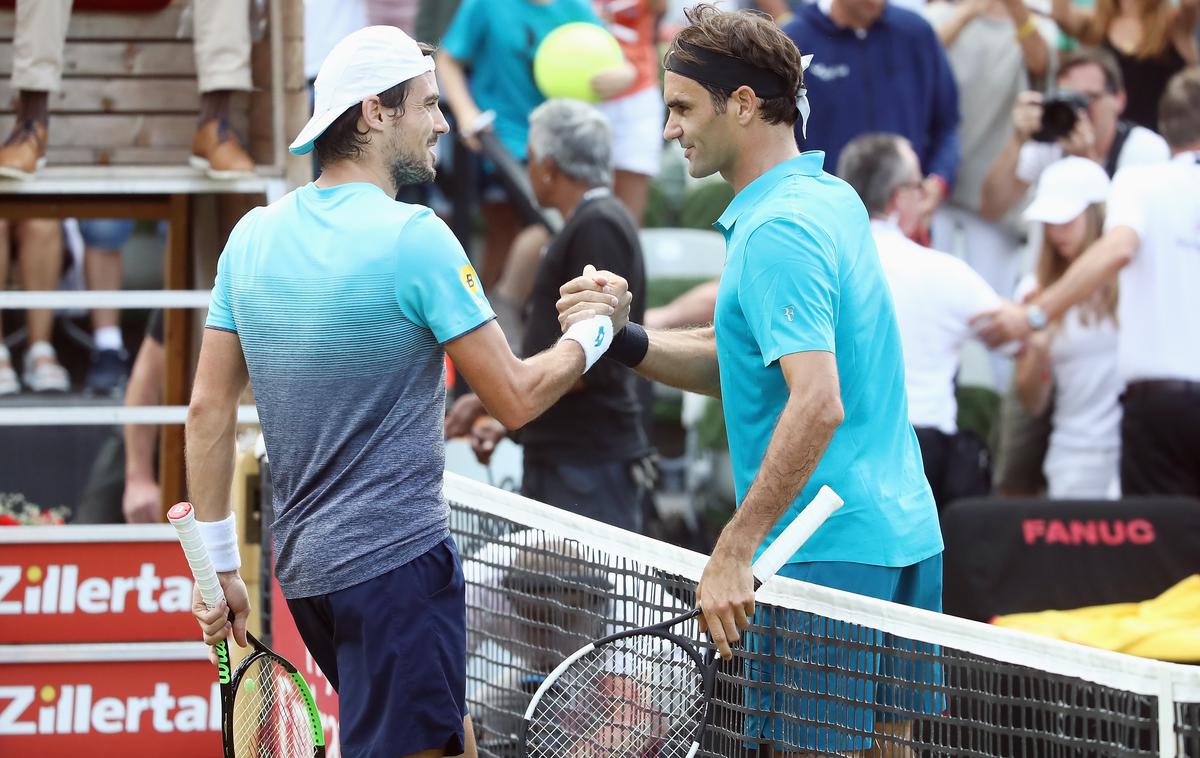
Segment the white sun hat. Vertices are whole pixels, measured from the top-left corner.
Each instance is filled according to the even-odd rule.
[[[312,150],[314,141],[348,108],[403,82],[434,70],[434,58],[422,53],[417,43],[403,31],[395,27],[379,25],[362,28],[348,35],[335,45],[322,64],[315,81],[314,113],[289,148],[293,154],[302,155]]]
[[[1080,215],[1092,204],[1105,202],[1109,193],[1110,181],[1104,169],[1094,161],[1080,157],[1070,156],[1056,161],[1046,168],[1039,178],[1034,199],[1023,215],[1026,220],[1053,224],[1063,224],[1071,221]]]

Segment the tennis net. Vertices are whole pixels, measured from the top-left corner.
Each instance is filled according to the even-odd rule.
[[[720,665],[711,722],[700,755],[721,757],[860,753],[888,756],[1200,756],[1200,669],[1111,653],[892,604],[777,577],[759,590],[756,617],[733,661]],[[467,585],[468,642],[467,697],[483,756],[516,757],[523,714],[541,679],[570,652],[602,635],[661,622],[690,609],[706,556],[593,521],[447,472],[446,491]],[[654,756],[654,744],[649,740],[630,756]]]

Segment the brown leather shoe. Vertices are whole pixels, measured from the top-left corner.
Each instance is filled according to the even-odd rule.
[[[0,148],[0,177],[21,180],[32,180],[35,176],[36,172],[46,164],[47,130],[46,125],[31,119],[17,125],[8,139]]]
[[[193,139],[190,165],[194,168],[204,171],[211,179],[228,179],[244,177],[255,173],[255,164],[228,123],[214,119],[201,124]]]

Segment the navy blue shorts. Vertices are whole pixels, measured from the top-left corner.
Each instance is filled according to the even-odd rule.
[[[440,748],[449,756],[464,752],[466,633],[464,579],[457,548],[449,537],[423,555],[379,577],[330,594],[287,601],[301,635],[312,656],[339,695],[341,751],[348,758],[387,758]]]
[[[745,723],[746,736],[773,744],[777,751],[857,752],[871,749],[876,722],[912,720],[919,714],[941,713],[946,707],[939,647],[897,637],[884,632],[798,611],[774,614],[762,606],[756,611],[755,625],[783,630],[784,634],[748,633],[746,647],[754,655],[745,672],[748,680],[775,684],[771,691],[747,686],[744,702],[750,712]],[[940,613],[942,605],[942,553],[914,564],[897,568],[838,562],[815,562],[784,565],[779,575]]]

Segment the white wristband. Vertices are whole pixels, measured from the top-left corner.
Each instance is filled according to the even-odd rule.
[[[227,572],[239,570],[241,564],[237,536],[235,516],[231,513],[228,517],[220,521],[210,522],[196,521],[196,525],[216,572]]]
[[[570,340],[577,342],[584,349],[585,359],[585,374],[605,352],[612,343],[613,336],[613,325],[610,317],[605,315],[595,315],[588,319],[577,322],[567,329],[559,341]]]

